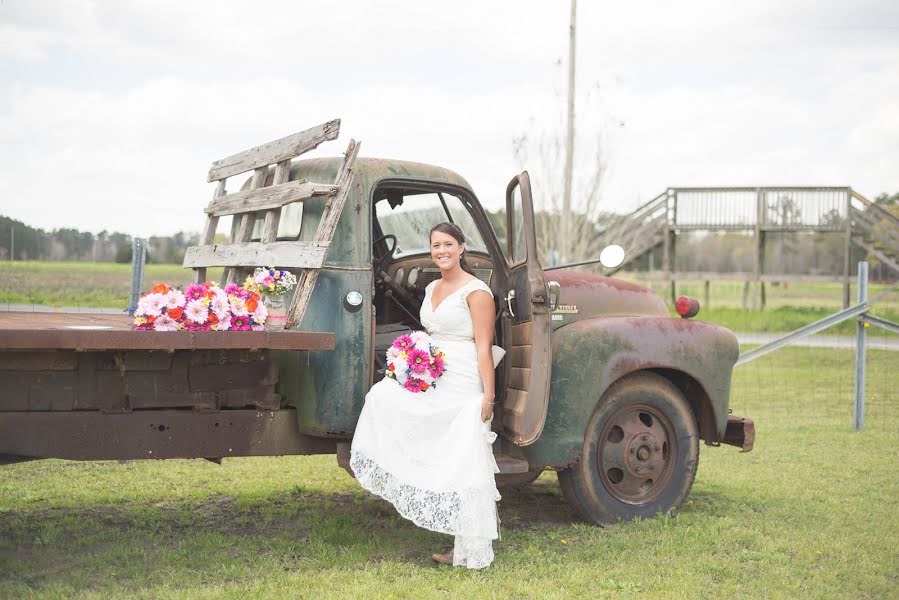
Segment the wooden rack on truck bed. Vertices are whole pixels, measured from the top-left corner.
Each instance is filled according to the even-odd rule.
[[[241,281],[252,267],[270,265],[303,269],[289,311],[285,327],[289,328],[301,323],[353,180],[353,168],[360,146],[354,139],[350,142],[334,184],[288,181],[292,159],[339,135],[340,123],[338,119],[213,162],[208,175],[208,182],[218,182],[213,198],[206,210],[207,218],[200,246],[188,249],[183,266],[195,268],[195,282],[204,282],[208,267],[226,267],[222,284]],[[323,215],[312,241],[276,241],[281,209],[291,203],[305,201],[318,196],[328,196]],[[233,216],[232,245],[213,244],[219,218],[228,215]],[[226,184],[228,177],[253,170],[249,189],[227,194]],[[265,211],[260,243],[250,241],[259,211]],[[269,177],[270,165],[275,165],[273,176]]]

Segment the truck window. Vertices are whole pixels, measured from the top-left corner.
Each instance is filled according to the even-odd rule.
[[[428,234],[432,227],[440,222],[451,221],[459,225],[466,237],[466,249],[487,253],[486,245],[471,216],[459,197],[445,192],[434,192],[420,193],[412,192],[404,195],[402,203],[392,207],[390,202],[385,199],[376,203],[376,217],[383,233],[397,236],[397,246],[393,257],[399,257],[420,254],[430,254]]]
[[[509,218],[511,229],[508,240],[509,246],[509,260],[510,264],[515,264],[527,259],[526,241],[524,231],[524,220],[522,206],[522,200],[520,187],[516,186],[512,191],[511,204]]]
[[[282,240],[287,239],[294,240],[299,238],[301,227],[303,212],[303,202],[296,202],[282,207],[277,234],[277,239]],[[257,212],[251,239],[254,241],[260,241],[264,224],[265,212]]]

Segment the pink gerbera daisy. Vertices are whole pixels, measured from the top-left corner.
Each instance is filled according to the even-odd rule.
[[[408,353],[407,362],[414,373],[424,373],[428,368],[430,364],[430,355],[426,352],[417,348],[412,348]]]
[[[204,297],[208,289],[204,285],[198,284],[193,284],[189,286],[184,294],[188,301],[193,300],[198,300]]]
[[[396,338],[392,344],[394,348],[401,349],[406,349],[411,347],[414,345],[413,341],[411,337],[407,335],[403,335]]]

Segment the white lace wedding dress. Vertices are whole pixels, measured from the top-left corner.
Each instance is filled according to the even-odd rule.
[[[478,369],[472,321],[465,297],[474,290],[491,290],[477,278],[449,295],[435,308],[430,304],[434,282],[428,285],[419,318],[435,343],[446,354],[446,369],[434,388],[422,393],[409,392],[392,379],[386,378],[374,385],[366,397],[353,438],[350,465],[359,483],[368,490],[391,502],[401,515],[423,528],[455,536],[453,565],[477,569],[489,566],[493,559],[492,540],[499,537],[496,504],[500,497],[493,477],[498,470],[491,447],[496,435],[480,417],[483,388]]]

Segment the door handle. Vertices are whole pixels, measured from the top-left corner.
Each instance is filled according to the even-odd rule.
[[[510,314],[510,316],[515,317],[514,312],[512,308],[512,301],[516,296],[515,290],[511,289],[506,295],[505,299],[507,303],[508,310]]]

